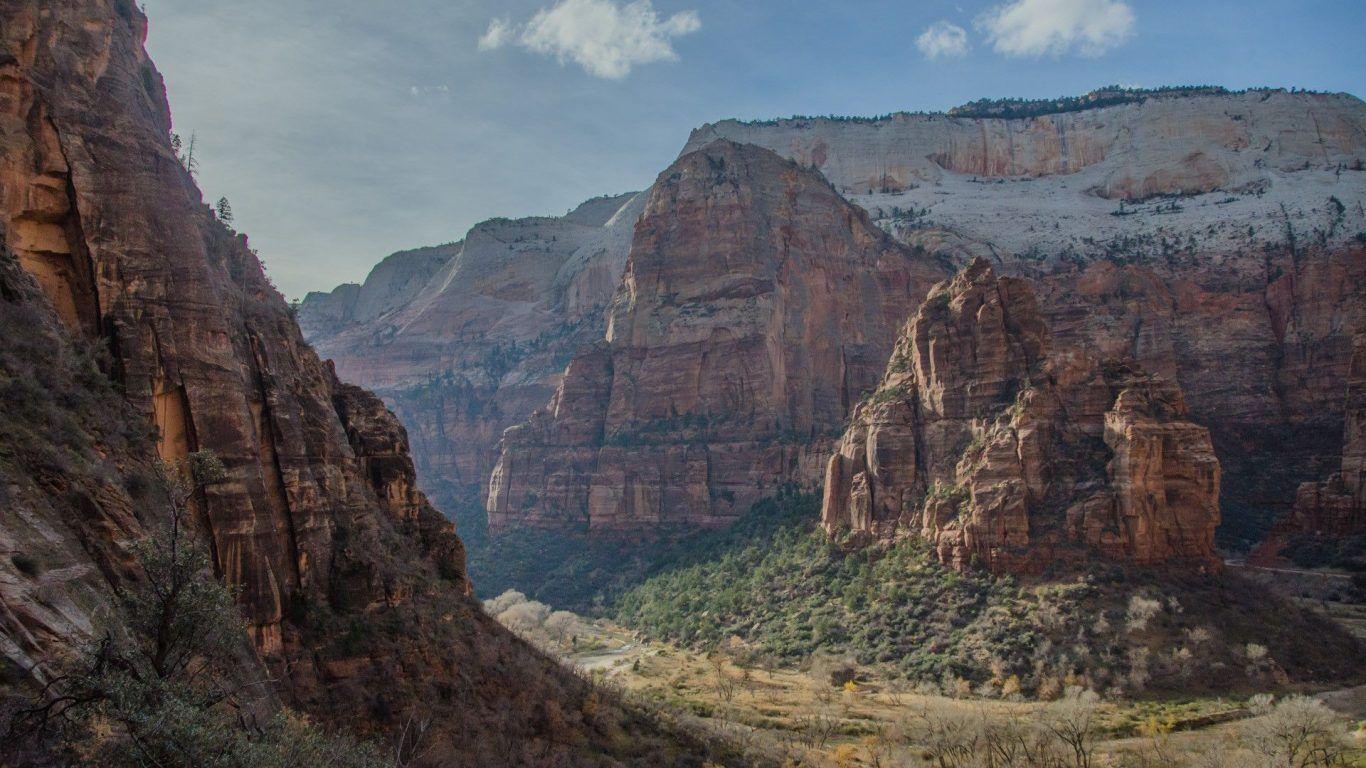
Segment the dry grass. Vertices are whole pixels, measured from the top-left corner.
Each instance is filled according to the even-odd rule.
[[[744,737],[798,766],[917,766],[937,764],[907,729],[928,722],[1022,723],[1045,718],[1051,710],[1049,702],[974,698],[968,690],[962,699],[911,689],[906,683],[880,677],[870,670],[857,669],[855,679],[844,685],[831,685],[831,672],[843,665],[839,659],[819,660],[803,669],[748,666],[738,647],[708,655],[655,642],[641,642],[624,629],[597,622],[597,637],[603,648],[565,657],[607,682],[671,710],[690,714],[719,730]],[[1094,721],[1097,737],[1095,766],[1134,768],[1207,765],[1225,768],[1262,765],[1247,746],[1250,732],[1268,717],[1249,710],[1247,701],[1204,698],[1185,700],[1126,700],[1097,702]],[[1366,736],[1359,731],[1341,766],[1366,766]],[[1325,698],[1349,712],[1366,696],[1359,690]],[[1355,726],[1342,716],[1340,726],[1349,731]]]

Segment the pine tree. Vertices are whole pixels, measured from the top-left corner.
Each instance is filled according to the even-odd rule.
[[[231,224],[233,221],[233,213],[229,202],[226,197],[221,197],[216,204],[216,209],[217,217],[225,224]]]

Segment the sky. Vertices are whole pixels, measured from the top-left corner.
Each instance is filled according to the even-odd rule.
[[[195,136],[199,181],[207,200],[230,199],[237,229],[249,234],[272,278],[288,298],[362,279],[372,266],[392,251],[458,240],[472,225],[487,218],[561,214],[587,198],[646,188],[673,160],[695,126],[721,119],[942,110],[980,98],[1073,96],[1107,84],[1142,86],[1210,84],[1239,88],[1267,85],[1366,94],[1366,3],[1361,0],[851,0],[302,0],[144,0],[151,24],[147,47],[166,80],[177,133]]]

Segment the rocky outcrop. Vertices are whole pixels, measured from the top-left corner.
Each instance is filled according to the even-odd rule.
[[[468,596],[461,545],[451,526],[418,492],[403,430],[372,394],[341,384],[307,344],[245,239],[215,219],[169,141],[171,122],[160,77],[143,50],[147,19],[126,0],[0,0],[0,322],[0,382],[7,408],[0,431],[0,553],[0,649],[7,664],[0,695],[119,616],[111,598],[134,565],[126,545],[165,518],[167,505],[147,476],[156,461],[210,450],[224,462],[225,477],[205,487],[192,506],[218,575],[236,589],[255,656],[243,663],[264,664],[270,673],[245,672],[244,679],[272,681],[266,696],[326,723],[381,738],[418,707],[432,719],[430,759],[446,765],[547,762],[599,765],[602,753],[621,753],[619,723],[587,685],[497,626]]]
[[[1012,118],[904,114],[868,120],[797,119],[748,124],[726,121],[698,129],[690,147],[721,137],[758,144],[819,169],[881,226],[908,244],[960,259],[984,255],[1000,273],[1029,280],[1056,343],[1092,350],[1097,358],[1126,359],[1181,386],[1194,420],[1207,427],[1228,481],[1222,494],[1221,544],[1235,548],[1250,546],[1292,508],[1300,484],[1325,478],[1340,462],[1345,409],[1343,386],[1352,358],[1352,331],[1366,323],[1366,246],[1356,234],[1366,229],[1366,105],[1349,95],[1259,91],[1155,95],[1116,105]],[[1158,193],[1168,195],[1141,202],[1119,201]]]
[[[397,254],[380,263],[361,286],[343,285],[328,294],[309,294],[299,309],[300,322],[311,343],[334,362],[341,378],[374,389],[408,426],[419,474],[437,502],[450,511],[482,503],[482,492],[497,456],[497,441],[505,428],[521,422],[550,399],[574,350],[601,339],[605,331],[605,308],[621,278],[634,226],[646,197],[635,193],[591,199],[561,217],[492,220],[475,226],[460,243]]]
[[[583,526],[594,531],[643,531],[727,524],[759,497],[783,482],[816,478],[821,455],[861,393],[875,384],[890,350],[893,330],[946,267],[895,243],[846,202],[817,174],[755,147],[719,141],[681,158],[658,178],[637,228],[625,274],[612,305],[605,342],[574,357],[549,407],[504,435],[501,457],[489,483],[489,523],[495,529],[525,524]]]
[[[857,542],[909,533],[926,538],[942,561],[960,569],[978,565],[998,571],[1037,573],[1089,557],[1145,565],[1215,566],[1213,538],[1219,519],[1219,467],[1207,430],[1191,422],[1177,386],[1129,365],[1097,363],[1085,351],[1054,347],[1038,304],[1027,282],[997,275],[987,262],[979,259],[955,278],[936,287],[904,329],[880,387],[857,410],[826,471],[822,523],[831,536],[853,534]]]

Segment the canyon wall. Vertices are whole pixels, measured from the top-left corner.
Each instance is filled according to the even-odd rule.
[[[476,503],[482,511],[482,495],[497,456],[497,443],[504,429],[521,422],[550,399],[575,349],[601,340],[606,328],[605,309],[619,281],[645,195],[635,193],[591,199],[564,216],[490,220],[474,227],[461,243],[394,254],[376,266],[361,286],[343,285],[329,293],[310,293],[299,310],[300,325],[320,354],[333,360],[341,377],[377,391],[409,428],[418,469],[425,488],[444,509],[455,511]]]
[[[0,449],[0,495],[8,511],[0,525],[0,647],[7,671],[3,694],[118,618],[116,592],[136,570],[128,548],[168,514],[149,477],[157,461],[212,450],[225,465],[225,477],[206,486],[193,507],[219,577],[236,588],[252,651],[243,664],[264,666],[272,683],[262,694],[325,723],[382,739],[415,711],[432,718],[429,758],[450,766],[529,760],[531,752],[576,764],[600,764],[604,753],[624,754],[616,712],[584,683],[502,629],[470,599],[461,543],[449,522],[419,493],[404,431],[373,394],[341,383],[308,345],[245,238],[215,219],[170,141],[171,120],[160,76],[143,50],[148,20],[127,0],[0,0],[0,322],[0,366],[7,410]]]
[[[816,481],[825,450],[862,392],[876,384],[898,326],[931,284],[952,270],[946,262],[913,253],[870,224],[865,213],[845,202],[820,175],[760,148],[720,141],[684,156],[658,177],[641,217],[621,284],[611,306],[605,341],[577,354],[549,406],[504,435],[501,455],[490,482],[487,507],[493,529],[527,525],[573,526],[595,531],[644,532],[729,524],[753,502],[786,481]]]
[[[1056,348],[1028,282],[998,276],[982,259],[934,289],[904,329],[879,388],[860,405],[827,468],[821,522],[832,537],[852,534],[857,543],[911,532],[929,542],[941,561],[958,568],[977,566],[1020,574],[1074,566],[1089,556],[1143,565],[1217,566],[1213,543],[1217,523],[1220,470],[1206,429],[1190,422],[1180,391],[1171,383],[1119,361],[1096,361],[1085,350]]]
[[[1321,481],[1307,482],[1299,487],[1291,513],[1277,523],[1267,538],[1253,553],[1253,559],[1272,564],[1290,539],[1304,536],[1319,537],[1345,537],[1366,535],[1366,328],[1355,333],[1351,364],[1347,380],[1341,384],[1346,391],[1347,412],[1341,440],[1341,460],[1337,470]]]
[[[1195,421],[1208,427],[1226,476],[1220,541],[1234,548],[1251,545],[1292,508],[1301,483],[1323,479],[1339,464],[1353,332],[1366,323],[1366,165],[1366,105],[1350,95],[1260,91],[1236,94],[1199,93],[1146,98],[1129,104],[1017,119],[907,115],[874,120],[796,119],[747,124],[727,120],[696,130],[689,148],[722,137],[761,145],[819,169],[882,227],[908,244],[958,259],[986,256],[1000,272],[1031,282],[1052,335],[1063,345],[1092,348],[1102,358],[1126,359],[1180,386]]]

